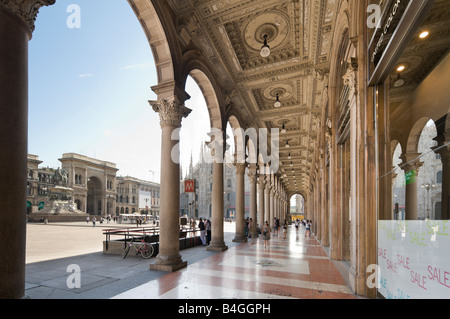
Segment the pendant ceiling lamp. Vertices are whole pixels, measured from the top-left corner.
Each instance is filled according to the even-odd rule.
[[[270,54],[270,48],[267,43],[267,35],[264,35],[264,45],[262,47],[260,52],[261,56],[265,58],[269,56]]]
[[[277,92],[276,96],[276,100],[274,104],[274,107],[277,108],[281,107],[281,103],[279,99],[279,95]]]

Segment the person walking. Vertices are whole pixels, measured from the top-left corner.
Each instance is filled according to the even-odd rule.
[[[96,221],[96,217],[94,216],[92,220],[93,224],[93,227],[95,227]]]
[[[248,216],[245,220],[245,226],[244,230],[245,234],[245,237],[248,237],[248,229],[249,225],[248,227],[249,221],[249,220]]]
[[[208,246],[211,241],[211,223],[209,219],[207,219],[206,222],[206,234],[207,244]]]
[[[262,232],[264,243],[264,247],[266,248],[270,239],[270,235],[271,231],[268,221],[265,221],[265,223],[263,227]]]
[[[248,238],[252,238],[253,224],[252,218],[250,218],[248,222],[248,229],[247,236]]]
[[[284,240],[285,238],[286,240],[287,230],[287,223],[285,220],[283,227]]]
[[[275,217],[273,223],[274,237],[277,237],[277,230],[278,228],[277,223],[278,221]]]
[[[305,239],[306,237],[310,238],[310,234],[311,234],[310,230],[311,224],[309,220],[306,220],[305,224],[306,230],[305,235]]]
[[[200,233],[200,238],[203,246],[206,246],[206,228],[204,223],[201,217],[200,219],[199,225]]]

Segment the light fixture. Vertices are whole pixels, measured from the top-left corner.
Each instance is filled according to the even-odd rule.
[[[420,39],[424,39],[428,37],[429,36],[429,32],[428,31],[424,31],[420,33],[419,37]]]
[[[288,159],[291,159],[291,153],[288,154]]]
[[[282,127],[281,133],[284,134],[286,133],[285,125],[283,122]]]
[[[405,83],[405,81],[404,80],[400,78],[400,74],[399,72],[396,80],[394,83],[394,87],[398,88],[399,87],[403,86]]]
[[[270,54],[270,48],[267,43],[267,35],[264,35],[264,44],[261,49],[261,53],[260,51],[261,56],[265,58],[269,56]]]
[[[287,140],[286,143],[285,147],[288,148],[291,146],[289,144]]]
[[[277,108],[281,107],[281,103],[279,99],[279,95],[277,92],[276,96],[276,100],[274,104],[274,107]]]
[[[402,72],[406,69],[405,65],[401,65],[397,67],[397,72]]]

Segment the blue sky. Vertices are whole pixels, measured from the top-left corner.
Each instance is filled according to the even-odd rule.
[[[149,88],[157,84],[155,67],[149,44],[135,15],[126,0],[57,0],[55,5],[42,8],[37,18],[36,29],[29,44],[29,153],[36,155],[44,162],[42,166],[58,167],[62,164],[57,160],[65,153],[73,152],[115,163],[119,169],[118,175],[128,175],[147,180],[159,181],[161,136],[159,117],[151,108],[147,101],[158,98]],[[207,109],[200,91],[191,79],[185,89],[192,97],[185,105],[194,111],[183,122],[181,133],[181,159],[183,167],[188,167],[192,149],[195,162],[198,155],[201,141],[206,140],[209,125]],[[66,12],[71,3],[80,7],[80,28],[68,28],[67,21],[73,12]]]

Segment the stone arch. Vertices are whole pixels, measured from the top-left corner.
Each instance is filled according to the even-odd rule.
[[[401,151],[400,154],[402,154],[404,148],[403,147],[402,142],[401,144],[398,140],[392,139],[390,143],[390,154],[394,157],[397,147],[400,147]],[[392,164],[395,165],[395,162],[393,157],[392,162]]]
[[[299,190],[300,191],[293,191],[288,193],[287,196],[289,200],[290,203],[290,201],[293,196],[299,195],[304,198],[305,203],[307,198],[306,195],[303,191]]]
[[[240,147],[240,141],[242,140],[241,129],[242,128],[241,124],[239,120],[235,115],[230,115],[232,116],[228,116],[227,122],[230,126],[233,131],[233,135],[228,138],[232,138],[234,142],[234,148],[235,160],[240,161],[244,158],[242,152],[242,147]]]
[[[226,120],[224,114],[224,108],[221,103],[224,99],[220,86],[216,81],[217,77],[207,64],[203,62],[202,56],[196,51],[192,50],[187,52],[183,55],[183,66],[181,84],[184,88],[189,75],[197,84],[202,92],[207,105],[210,121],[211,128],[220,129],[226,129]]]
[[[329,84],[328,93],[328,101],[331,101],[330,107],[328,111],[331,118],[333,118],[335,114],[334,102],[339,96],[337,91],[337,84],[339,80],[340,70],[340,63],[339,63],[342,59],[343,54],[342,51],[345,50],[346,45],[349,41],[349,10],[348,5],[344,1],[340,7],[340,11],[337,18],[336,23],[333,39],[339,39],[340,45],[333,46],[330,61],[335,61],[335,63],[331,63],[330,68]]]
[[[166,1],[160,1],[128,0],[129,3],[140,23],[147,38],[152,51],[157,73],[158,84],[176,81],[177,70],[181,60],[181,51],[178,44],[176,32],[174,28],[172,18],[170,15],[170,10]]]
[[[427,117],[423,117],[419,119],[418,119],[411,128],[409,135],[408,135],[406,147],[404,150],[406,155],[407,154],[418,154],[418,146],[420,137],[423,130],[425,126],[431,118]]]

